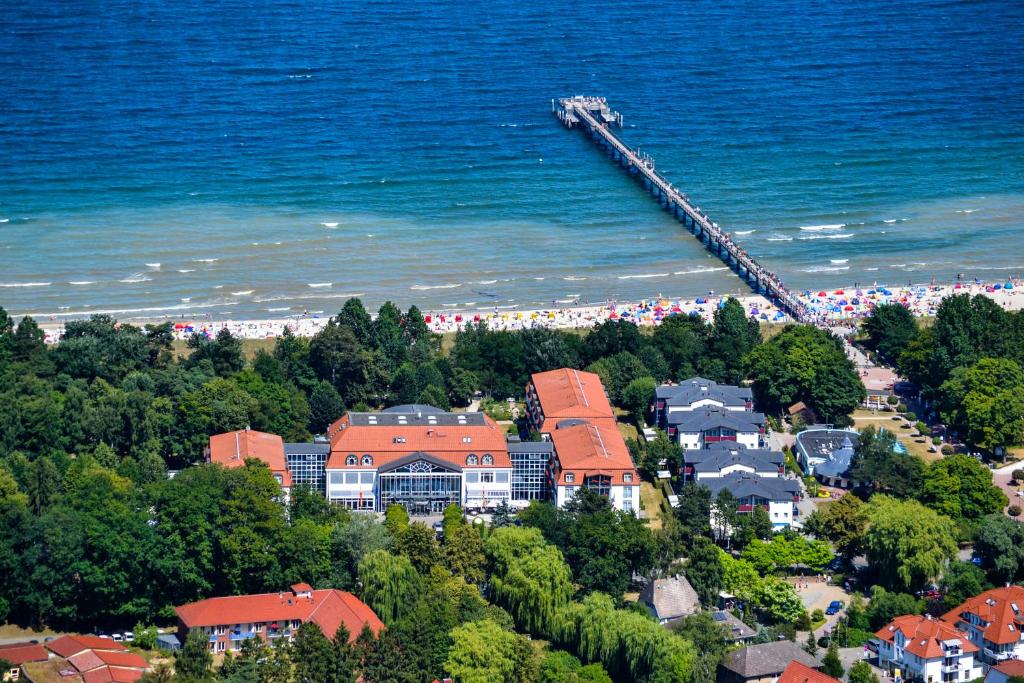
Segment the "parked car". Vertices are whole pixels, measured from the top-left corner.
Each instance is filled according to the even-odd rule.
[[[110,637],[116,642],[123,642],[124,639],[122,633],[118,633],[114,632]]]
[[[834,615],[844,608],[844,603],[841,601],[835,600],[830,603],[825,612],[826,615]]]
[[[134,641],[134,633],[131,631],[126,631],[123,635],[124,642],[128,642],[130,643]]]

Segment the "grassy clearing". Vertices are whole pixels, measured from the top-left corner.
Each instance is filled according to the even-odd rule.
[[[267,351],[268,353],[273,351],[276,340],[268,338],[266,339],[244,339],[240,340],[244,357],[249,360],[255,357],[258,351],[263,350]],[[176,359],[188,357],[191,353],[186,341],[182,340],[174,340],[172,344],[172,353]]]
[[[640,493],[645,512],[647,516],[648,526],[653,530],[661,529],[663,525],[661,515],[661,507],[664,497],[661,491],[650,483],[646,482],[641,482]]]
[[[905,420],[892,420],[897,414],[887,412],[859,409],[853,414],[854,428],[860,430],[870,425],[879,428],[884,428],[895,434],[901,443],[907,448],[908,452],[921,458],[929,463],[942,458],[941,452],[931,452],[929,448],[931,444],[931,436],[925,436],[913,437],[917,432],[913,425],[907,429]]]

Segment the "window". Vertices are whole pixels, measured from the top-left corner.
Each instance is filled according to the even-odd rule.
[[[472,442],[472,437],[467,436],[463,436],[465,437],[462,437],[462,443],[467,443],[467,444]]]
[[[475,472],[467,472],[465,476],[467,483],[479,483],[479,473]]]
[[[627,473],[623,475],[623,479],[624,483],[632,483],[633,479],[633,475],[631,473]]]
[[[480,477],[481,483],[494,483],[494,472],[481,472]]]
[[[624,500],[623,503],[623,510],[627,512],[629,512],[633,511],[633,501],[631,500]]]
[[[496,483],[509,483],[509,472],[497,472],[496,475]]]
[[[373,460],[372,456],[368,454],[364,454],[362,457],[361,462],[363,466],[372,466]]]
[[[343,473],[337,472],[330,472],[330,482],[332,485],[343,484]]]
[[[572,483],[576,480],[573,473],[566,473],[565,476],[565,482],[568,483]]]
[[[214,631],[215,635],[223,635],[226,631],[226,627],[223,625],[219,625],[214,627]]]
[[[373,484],[374,478],[374,474],[371,472],[365,472],[360,474],[360,484]]]
[[[293,629],[297,629],[301,625],[301,621],[299,620],[292,620],[291,622],[291,626]]]
[[[470,466],[474,466],[478,464],[478,456],[474,454],[470,454],[466,460],[466,464]]]
[[[482,465],[494,465],[494,460],[493,455],[489,454],[484,454],[482,458]]]
[[[263,631],[264,625],[261,623],[255,623],[253,626],[253,631],[256,633],[262,633]]]
[[[349,472],[345,474],[345,484],[358,484],[358,477],[359,473],[355,472]]]
[[[357,463],[357,457],[353,454],[349,454],[346,458],[346,466],[355,466]]]

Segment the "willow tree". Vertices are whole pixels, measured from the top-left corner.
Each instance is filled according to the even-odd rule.
[[[956,555],[956,528],[953,521],[913,500],[901,501],[886,495],[875,494],[868,505],[869,527],[863,543],[867,559],[881,582],[896,588],[912,591],[939,577],[948,563]]]
[[[384,550],[376,550],[366,555],[358,565],[358,574],[361,587],[360,597],[370,606],[385,624],[391,625],[412,608],[421,592],[421,577],[406,556],[396,556]]]
[[[494,531],[485,546],[491,570],[490,592],[495,602],[507,609],[521,629],[534,634],[548,635],[557,612],[568,604],[573,592],[571,572],[557,548],[545,542],[539,530],[530,528],[504,527]]]

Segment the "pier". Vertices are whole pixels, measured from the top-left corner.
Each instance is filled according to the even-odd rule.
[[[810,316],[798,297],[789,290],[776,275],[762,266],[731,240],[731,236],[714,222],[682,192],[657,171],[654,158],[629,147],[612,131],[612,125],[622,128],[623,116],[609,107],[605,98],[576,96],[552,101],[552,110],[567,128],[579,128],[590,134],[591,138],[605,149],[609,155],[648,189],[665,209],[671,213],[696,237],[759,294],[768,298],[785,313],[796,321],[809,321]]]

